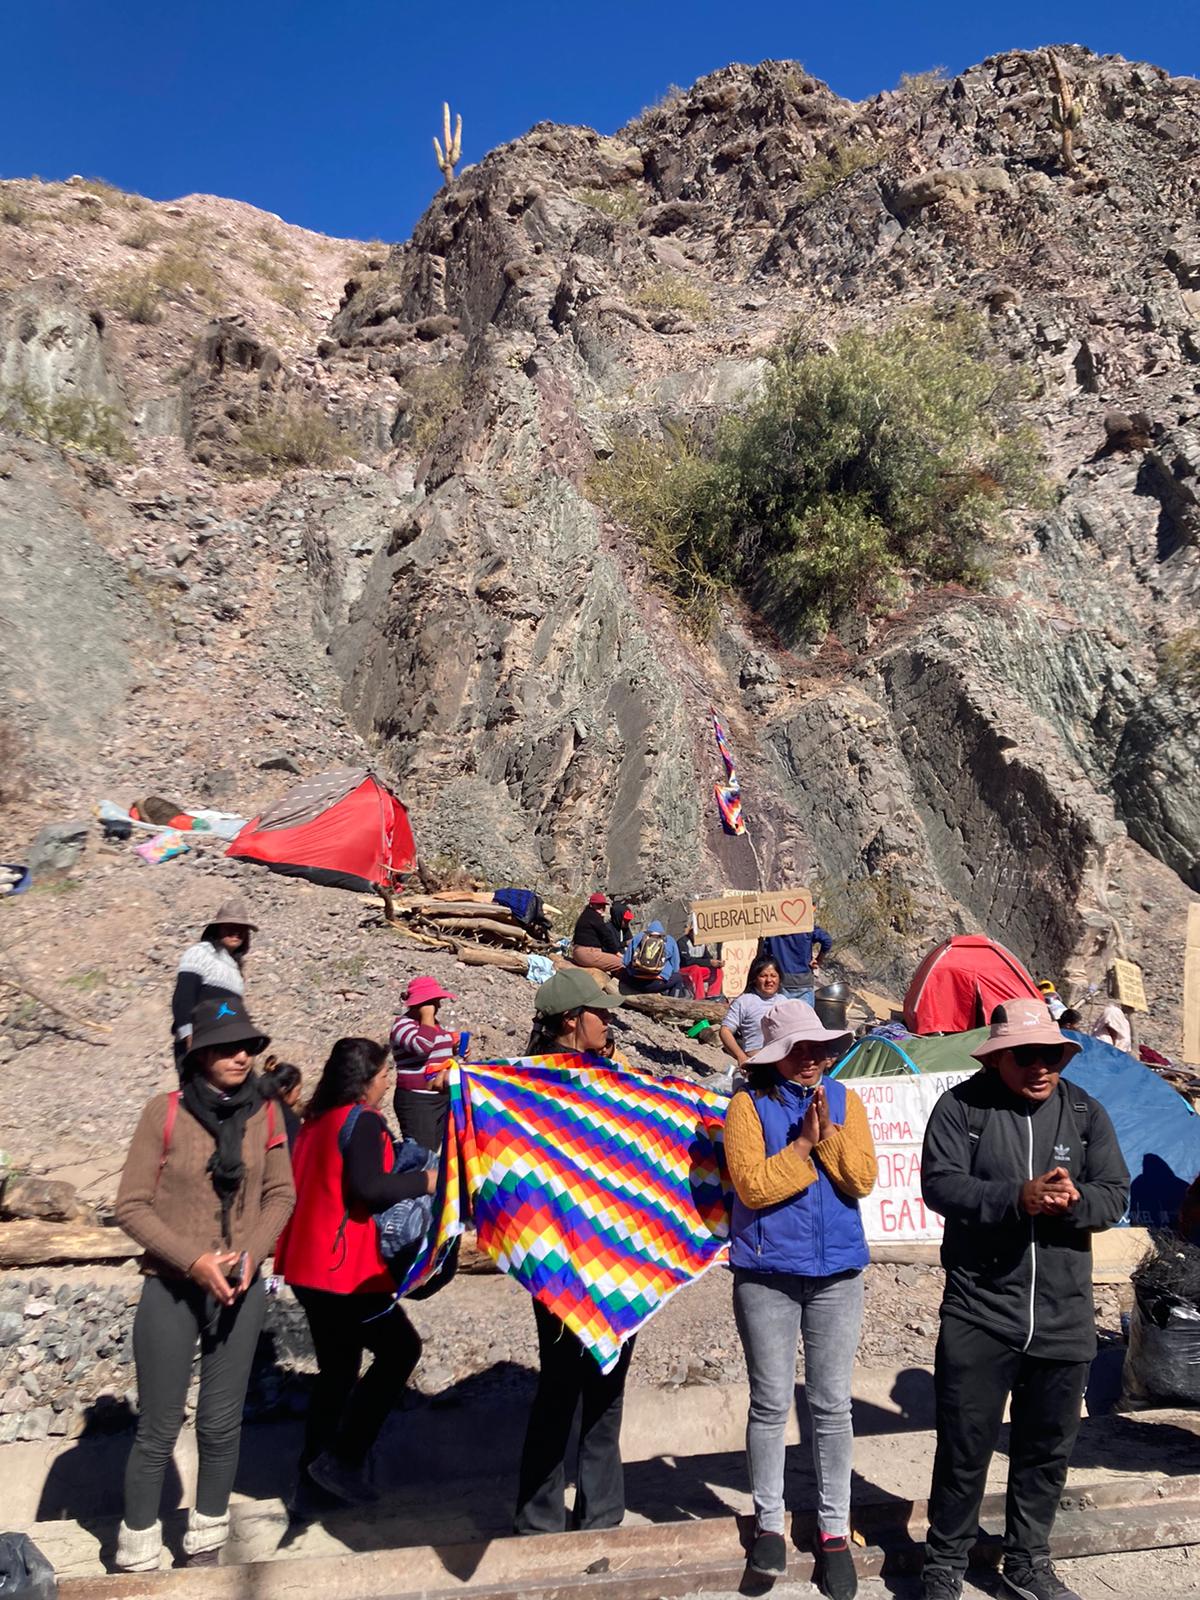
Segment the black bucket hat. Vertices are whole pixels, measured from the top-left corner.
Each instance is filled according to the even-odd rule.
[[[249,1054],[260,1055],[270,1042],[270,1038],[260,1032],[248,1014],[240,997],[231,994],[220,999],[214,998],[203,1000],[196,1006],[192,1020],[192,1034],[184,1061],[185,1067],[197,1052],[213,1046],[243,1043]]]

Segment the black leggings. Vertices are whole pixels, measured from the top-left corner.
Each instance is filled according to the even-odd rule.
[[[196,1509],[205,1516],[220,1517],[226,1513],[237,1467],[243,1410],[251,1366],[265,1314],[265,1292],[261,1278],[256,1278],[244,1295],[208,1323],[213,1301],[193,1282],[147,1276],[133,1324],[133,1346],[138,1385],[139,1411],[136,1438],[127,1462],[124,1489],[124,1521],[131,1530],[145,1530],[158,1520],[165,1472],[181,1429],[197,1343],[201,1352],[196,1428],[199,1462]]]
[[[334,1293],[297,1286],[293,1289],[305,1312],[309,1324],[319,1371],[310,1399],[301,1464],[302,1470],[326,1449],[351,1468],[361,1468],[390,1410],[399,1404],[422,1350],[421,1340],[402,1308],[387,1293]],[[363,1353],[369,1349],[375,1358],[360,1380]]]

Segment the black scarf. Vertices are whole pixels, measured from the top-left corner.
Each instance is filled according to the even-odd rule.
[[[192,1115],[216,1140],[216,1147],[207,1167],[221,1206],[222,1236],[226,1245],[231,1244],[230,1215],[233,1200],[243,1183],[245,1172],[242,1149],[246,1124],[261,1102],[260,1085],[252,1073],[239,1087],[227,1095],[219,1091],[198,1072],[188,1077],[182,1088],[183,1104]]]

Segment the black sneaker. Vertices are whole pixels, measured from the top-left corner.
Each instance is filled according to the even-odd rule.
[[[847,1537],[828,1538],[818,1538],[816,1582],[819,1592],[830,1600],[854,1600],[858,1587],[858,1578]]]
[[[1018,1558],[1005,1558],[1001,1573],[1002,1581],[1009,1590],[1023,1600],[1080,1600],[1080,1596],[1059,1579],[1049,1559],[1044,1557],[1034,1561]]]
[[[786,1577],[787,1561],[785,1536],[775,1532],[761,1531],[756,1534],[749,1558],[750,1569],[760,1575],[772,1577]]]
[[[923,1572],[922,1600],[958,1600],[962,1593],[963,1585],[963,1575],[946,1567],[926,1566]]]

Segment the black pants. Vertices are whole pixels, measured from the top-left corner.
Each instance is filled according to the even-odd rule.
[[[575,1503],[569,1525],[574,1529],[601,1529],[619,1526],[624,1516],[624,1481],[619,1447],[625,1383],[635,1339],[626,1341],[615,1369],[604,1375],[593,1357],[557,1317],[535,1300],[534,1306],[539,1352],[539,1377],[521,1458],[515,1531],[522,1534],[563,1532],[568,1527],[565,1506],[565,1456],[576,1411],[581,1408]]]
[[[1049,1538],[1079,1426],[1089,1361],[1052,1361],[1014,1351],[982,1330],[954,1318],[943,1318],[935,1359],[937,1442],[930,1499],[926,1566],[964,1571],[976,1534],[988,1467],[998,1439],[1006,1399],[1011,1395],[1009,1459],[1004,1553],[1036,1559],[1049,1555]]]
[[[396,1116],[403,1136],[412,1139],[435,1154],[441,1153],[449,1102],[449,1091],[419,1092],[397,1087],[394,1092],[393,1103]]]
[[[195,1420],[199,1461],[196,1510],[209,1517],[222,1517],[227,1510],[238,1461],[243,1410],[251,1366],[265,1314],[265,1290],[260,1277],[229,1307],[215,1311],[215,1304],[196,1284],[147,1276],[134,1320],[133,1347],[137,1375],[139,1408],[136,1438],[127,1463],[124,1484],[124,1521],[131,1530],[149,1529],[158,1519],[164,1476],[181,1428],[197,1343],[201,1352],[199,1393]]]
[[[307,1316],[318,1366],[318,1376],[311,1395],[301,1461],[301,1470],[326,1449],[351,1468],[361,1468],[390,1410],[399,1404],[422,1351],[421,1340],[402,1308],[386,1293],[339,1294],[296,1286],[294,1291]],[[363,1355],[368,1349],[375,1357],[365,1374],[359,1378]]]

